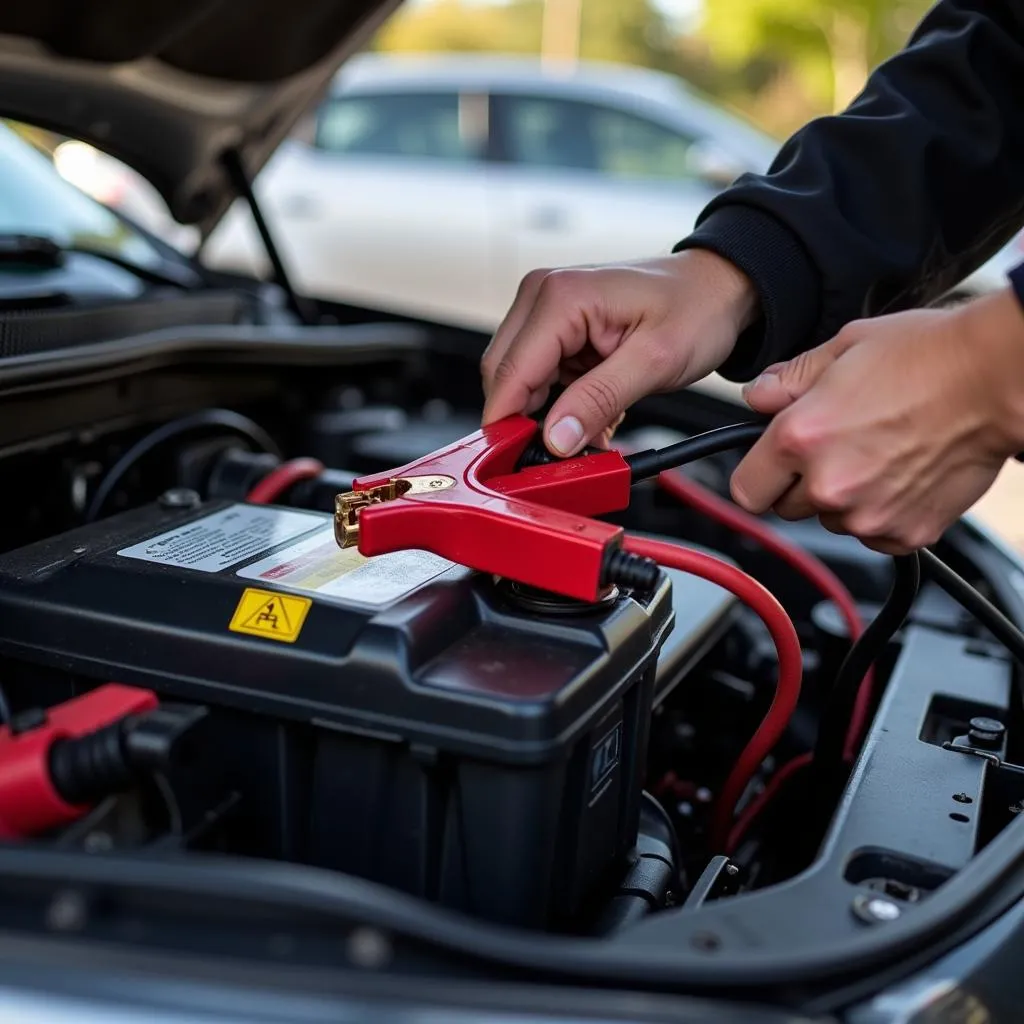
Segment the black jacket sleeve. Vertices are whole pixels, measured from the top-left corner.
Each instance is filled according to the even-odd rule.
[[[769,364],[825,341],[849,320],[924,304],[941,295],[994,254],[1024,222],[1024,0],[941,0],[928,14],[904,50],[874,71],[860,96],[843,113],[811,122],[784,145],[766,176],[744,176],[707,206],[692,234],[675,248],[701,247],[720,253],[743,269],[754,282],[762,299],[763,320],[746,332],[721,372],[730,379],[748,379]]]

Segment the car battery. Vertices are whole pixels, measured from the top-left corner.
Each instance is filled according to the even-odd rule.
[[[651,596],[611,595],[599,605],[581,605],[535,594],[416,550],[369,559],[336,546],[330,516],[285,508],[219,503],[183,511],[154,504],[0,556],[0,651],[12,667],[49,666],[81,687],[111,680],[150,687],[164,698],[200,703],[213,709],[222,732],[219,752],[241,795],[243,829],[232,843],[235,851],[342,870],[494,921],[530,927],[567,927],[599,890],[614,880],[635,841],[658,654],[676,619],[668,576]],[[677,576],[692,622],[673,635],[672,664],[686,665],[731,607],[731,598],[703,581]]]

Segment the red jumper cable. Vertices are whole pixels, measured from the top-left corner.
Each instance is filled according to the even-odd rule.
[[[707,578],[735,594],[763,617],[779,654],[779,684],[770,710],[730,774],[718,802],[713,819],[713,842],[720,848],[726,843],[736,805],[753,775],[785,727],[799,697],[802,667],[799,640],[792,623],[776,599],[760,584],[741,571],[712,556],[677,545],[625,536],[623,528],[588,517],[626,509],[638,465],[611,450],[519,469],[539,428],[535,421],[519,415],[494,424],[405,467],[355,480],[353,491],[336,498],[335,530],[338,543],[370,556],[411,548],[425,549],[468,567],[577,599],[595,601],[613,584],[652,590],[658,578],[657,562]]]
[[[625,546],[628,551],[657,560],[659,564],[691,573],[724,587],[757,612],[769,630],[777,651],[779,663],[777,688],[771,705],[761,724],[744,749],[727,778],[718,796],[712,818],[711,841],[716,849],[724,850],[728,841],[735,809],[757,771],[784,731],[799,699],[802,673],[802,653],[799,640],[790,618],[774,596],[756,580],[730,564],[679,545],[627,536]]]
[[[856,641],[864,631],[864,624],[852,595],[839,578],[819,559],[791,542],[758,518],[740,509],[680,471],[666,471],[658,475],[659,486],[676,499],[732,531],[749,539],[790,566],[836,606],[845,622],[851,642]],[[844,753],[845,760],[853,760],[867,723],[873,688],[873,671],[869,670],[861,685],[846,737]]]
[[[864,625],[854,598],[835,574],[817,558],[793,544],[762,521],[738,508],[681,472],[672,470],[659,473],[658,483],[666,492],[691,508],[737,533],[747,537],[792,567],[835,604],[846,623],[851,642],[855,642],[863,633]],[[778,795],[789,781],[812,762],[812,753],[798,755],[779,767],[761,792],[744,807],[729,832],[723,852],[732,855],[752,825]],[[868,670],[861,684],[844,742],[843,757],[848,762],[855,758],[869,718],[873,688],[873,670]]]
[[[296,484],[319,477],[324,471],[324,466],[320,461],[310,458],[298,458],[283,463],[273,469],[251,489],[246,499],[250,504],[268,504],[276,502],[286,495]]]

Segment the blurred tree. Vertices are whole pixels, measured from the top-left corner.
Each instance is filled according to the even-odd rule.
[[[676,70],[672,36],[665,19],[649,0],[582,0],[582,11],[580,37],[580,56],[585,59],[615,61],[668,70]]]
[[[417,51],[542,53],[545,17],[547,13],[551,55],[574,56],[575,45],[582,59],[605,60],[676,70],[680,60],[668,24],[650,0],[546,0],[511,0],[487,4],[474,0],[435,0],[405,8],[387,23],[377,38],[376,48],[391,51]],[[567,39],[578,23],[578,40]]]
[[[821,110],[842,108],[857,94],[870,70],[901,47],[930,4],[929,0],[706,0],[701,31],[710,44],[713,57],[733,66],[743,66],[756,59],[767,60],[781,70],[795,73]]]
[[[861,87],[869,69],[901,47],[931,0],[704,0],[697,33],[681,34],[668,22],[655,0],[429,0],[405,7],[387,23],[374,44],[376,48],[394,51],[500,52],[573,56],[576,46],[580,58],[637,64],[677,74],[751,117],[768,131],[783,137],[813,117],[844,106]],[[570,39],[578,24],[578,39]]]
[[[497,51],[512,53],[540,53],[543,0],[517,0],[511,3],[482,3],[471,0],[432,0],[434,2],[405,7],[387,22],[375,40],[375,49],[397,52],[474,52]]]

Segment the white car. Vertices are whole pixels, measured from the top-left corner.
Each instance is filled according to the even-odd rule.
[[[524,58],[485,56],[389,57],[365,54],[345,64],[323,104],[261,172],[255,189],[295,283],[306,294],[492,331],[508,307],[523,275],[531,269],[643,257],[666,251],[689,231],[705,203],[741,173],[765,171],[779,146],[775,140],[705,100],[674,76],[632,67],[597,63],[553,64]],[[70,140],[57,148],[53,160],[63,177],[180,249],[194,251],[199,234],[173,221],[156,191],[137,173],[85,143]],[[203,260],[211,267],[267,276],[271,267],[246,205],[240,201],[228,213],[202,249]],[[1006,271],[1024,257],[1020,235],[955,288],[955,296],[977,295],[1003,285]],[[714,375],[706,384],[735,391]]]
[[[492,330],[502,318],[524,273],[537,267],[625,259],[665,252],[689,231],[703,206],[740,172],[766,170],[779,144],[694,94],[678,78],[644,70],[604,64],[551,65],[520,58],[472,57],[400,58],[365,55],[346,66],[306,129],[282,148],[256,180],[257,195],[299,289],[309,294]],[[207,242],[203,261],[217,268],[266,273],[266,257],[246,208],[237,203]]]

